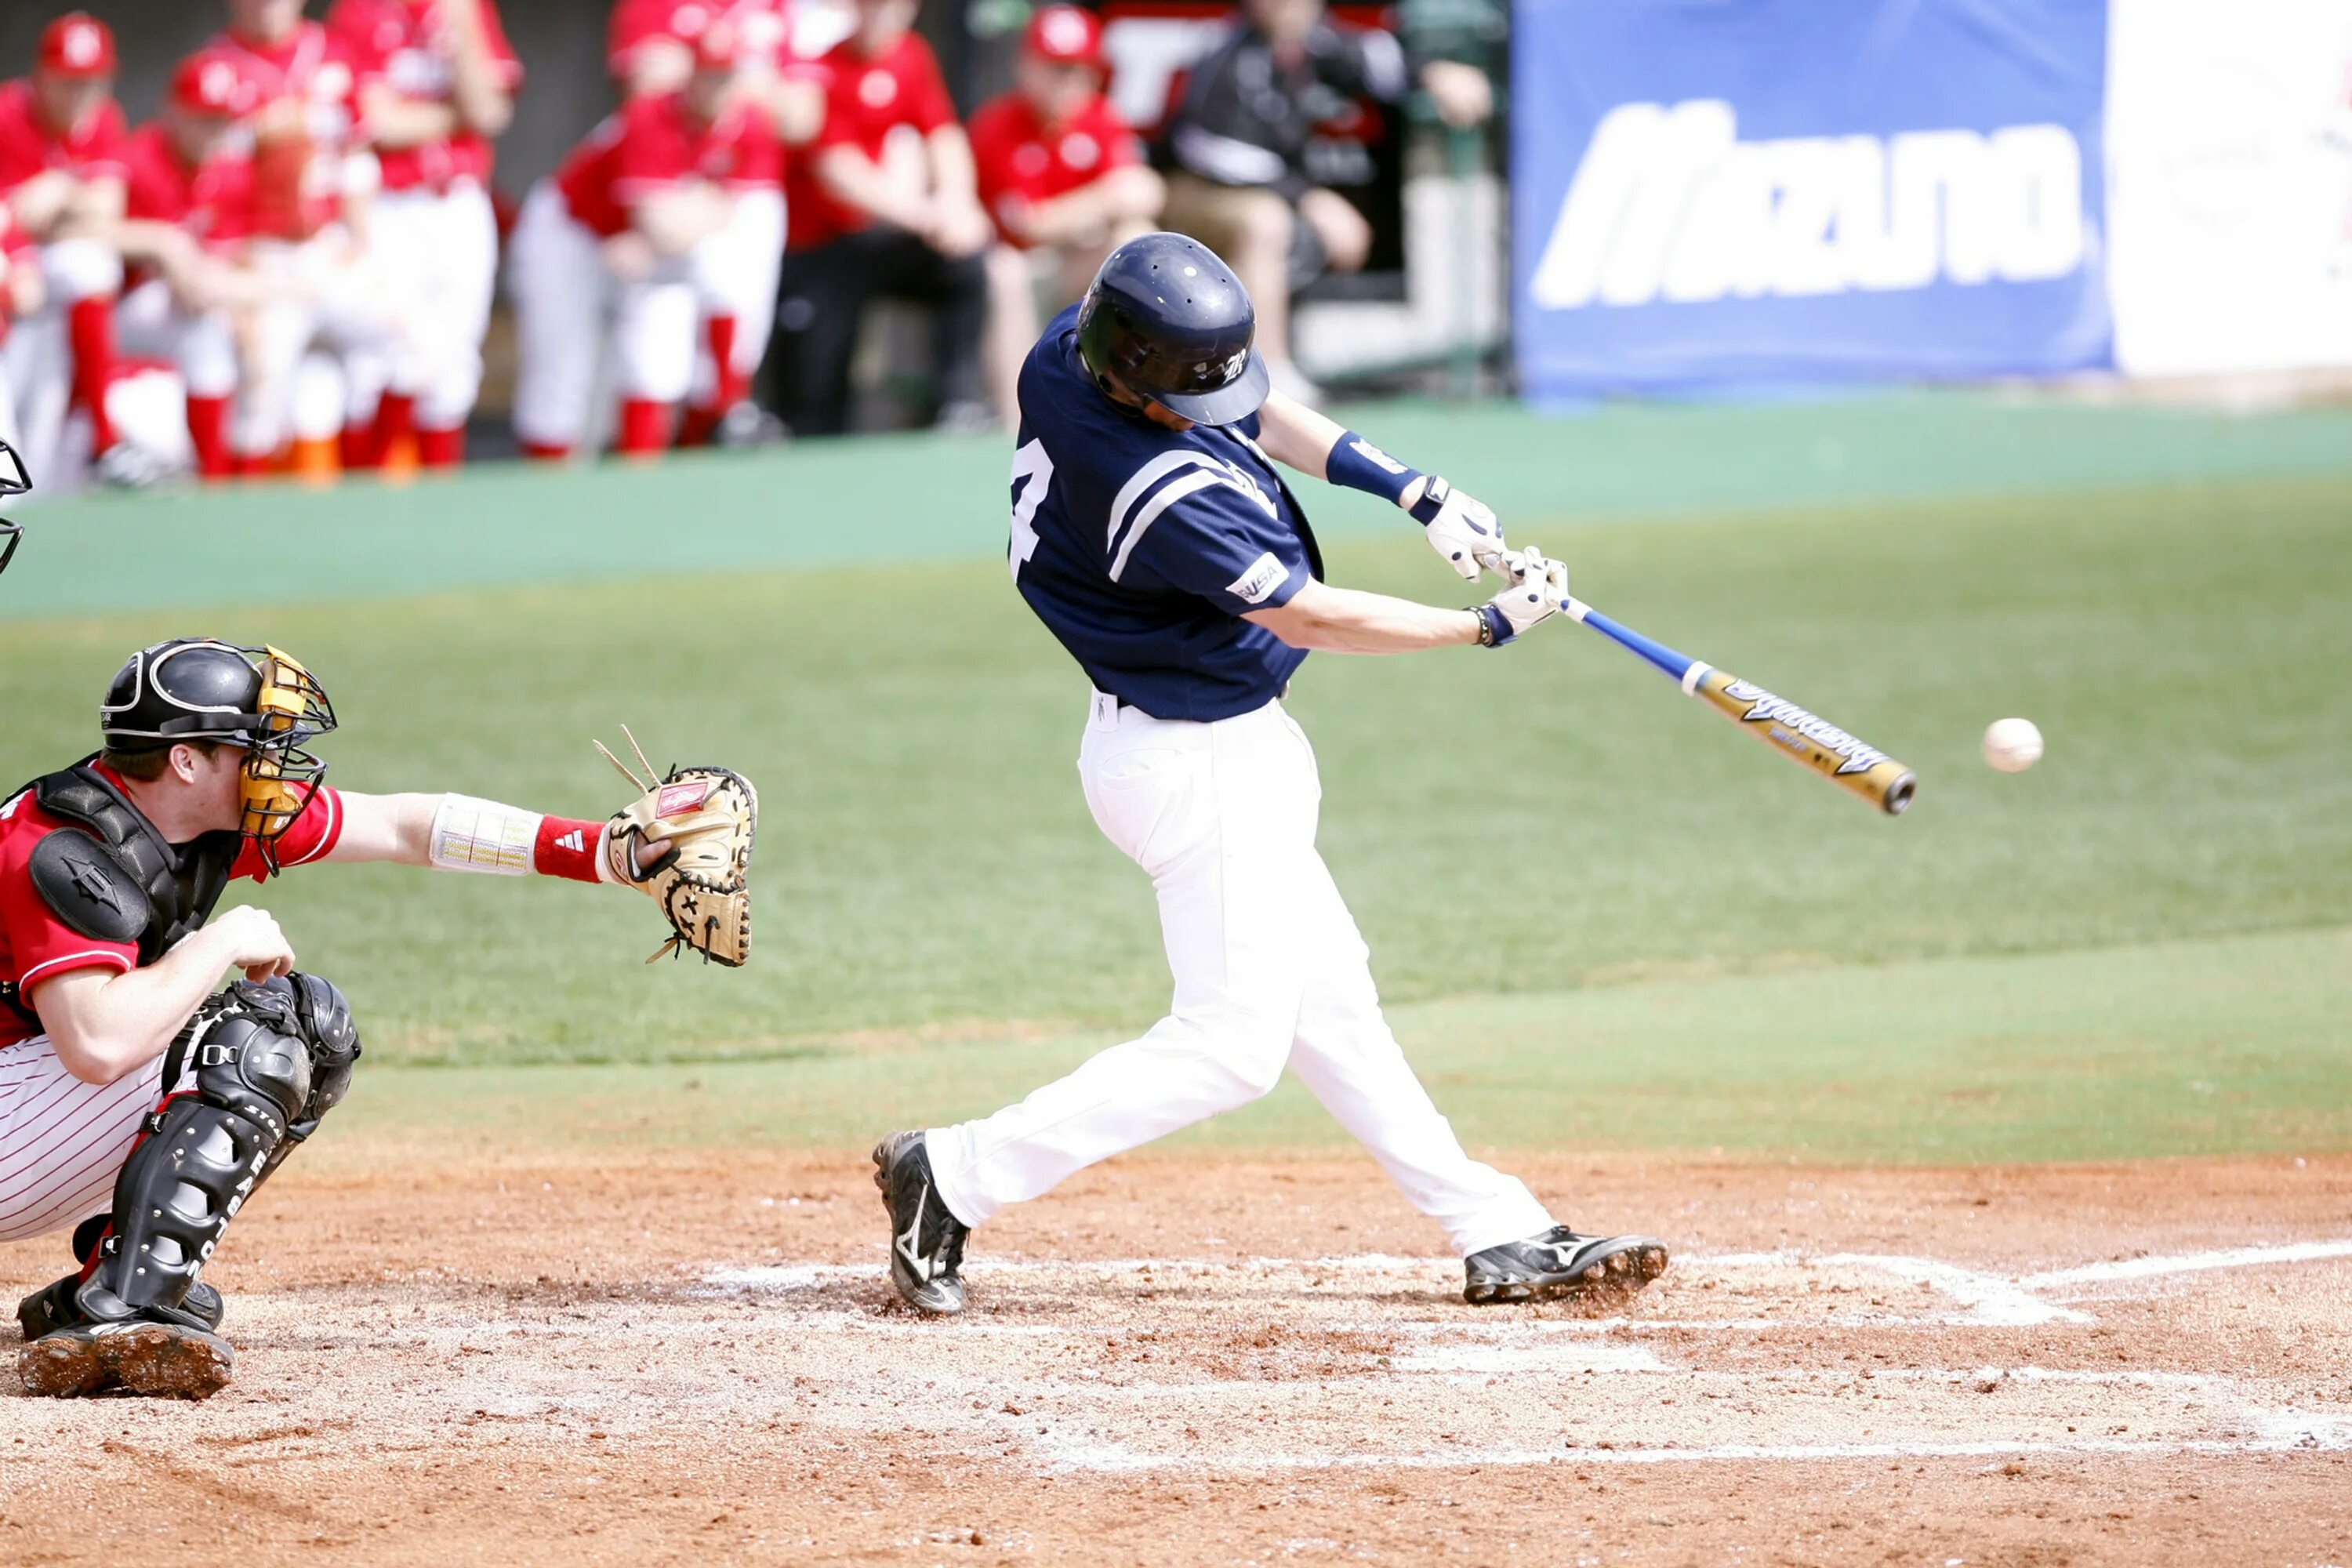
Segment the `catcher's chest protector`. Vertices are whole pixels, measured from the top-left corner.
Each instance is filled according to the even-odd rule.
[[[30,786],[42,811],[86,829],[145,896],[148,918],[137,939],[140,966],[152,964],[183,938],[204,926],[222,896],[242,841],[234,832],[209,833],[176,850],[106,779],[85,763],[38,779]]]

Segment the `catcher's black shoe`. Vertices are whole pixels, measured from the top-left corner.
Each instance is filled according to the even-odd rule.
[[[929,1314],[948,1315],[962,1310],[966,1293],[958,1273],[969,1228],[955,1217],[938,1197],[922,1131],[902,1131],[888,1135],[874,1149],[875,1180],[892,1218],[891,1279],[900,1297],[910,1306]]]
[[[1663,1241],[1639,1235],[1601,1237],[1580,1236],[1563,1226],[1541,1235],[1483,1250],[1465,1258],[1465,1300],[1476,1305],[1590,1296],[1629,1296],[1665,1272],[1669,1253]]]
[[[75,1300],[81,1281],[79,1273],[68,1275],[19,1300],[17,1315],[24,1340],[29,1343],[64,1328],[87,1324],[92,1321]],[[217,1289],[200,1281],[191,1285],[179,1310],[199,1321],[205,1329],[217,1333],[225,1316],[225,1303]]]
[[[202,1401],[228,1384],[234,1374],[234,1354],[227,1342],[206,1330],[142,1316],[116,1321],[82,1323],[62,1328],[23,1346],[16,1362],[21,1384],[28,1394],[61,1398],[115,1393]]]

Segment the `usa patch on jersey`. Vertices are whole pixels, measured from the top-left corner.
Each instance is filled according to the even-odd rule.
[[[1235,597],[1251,605],[1261,604],[1289,579],[1289,570],[1271,551],[1259,557],[1227,590]]]

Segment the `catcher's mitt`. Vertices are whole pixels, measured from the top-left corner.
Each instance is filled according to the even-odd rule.
[[[751,931],[748,869],[756,831],[758,802],[751,782],[733,771],[714,767],[676,768],[659,776],[625,726],[622,730],[648,777],[643,781],[598,741],[595,748],[644,795],[609,820],[604,836],[606,869],[614,880],[640,889],[653,898],[675,932],[646,962],[689,948],[723,965],[740,966],[749,956]],[[663,841],[670,847],[649,868],[637,869],[636,845]]]

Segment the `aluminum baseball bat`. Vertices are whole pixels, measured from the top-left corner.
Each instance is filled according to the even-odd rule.
[[[1762,742],[1891,816],[1905,812],[1916,794],[1916,774],[1904,764],[1809,711],[1755,685],[1649,638],[1571,597],[1565,607],[1567,615],[1638,656]]]

